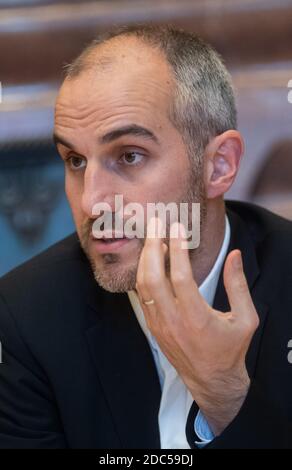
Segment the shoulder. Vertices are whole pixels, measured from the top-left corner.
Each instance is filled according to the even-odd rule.
[[[226,201],[227,214],[230,221],[232,229],[242,231],[251,239],[259,265],[265,272],[269,272],[271,277],[275,280],[291,279],[292,273],[292,222],[269,211],[263,208],[250,203],[234,201]]]
[[[291,242],[292,232],[292,222],[264,208],[251,203],[227,200],[226,203],[227,215],[232,219],[239,217],[245,224],[252,237],[256,242],[260,242],[267,238],[273,238],[273,237],[289,241]]]
[[[80,324],[86,302],[88,290],[93,288],[100,292],[94,278],[90,265],[79,244],[77,235],[73,234],[10,272],[0,279],[0,329],[4,326],[13,323],[17,324],[20,329],[31,335],[37,329],[45,334],[47,329],[63,325],[69,328]]]
[[[0,278],[0,293],[8,294],[13,290],[14,295],[20,291],[25,290],[27,291],[32,289],[36,292],[37,288],[41,288],[44,290],[51,285],[53,281],[65,281],[70,272],[71,265],[79,266],[86,265],[87,261],[79,245],[77,234],[73,234],[68,237],[53,245],[46,250],[19,266]]]

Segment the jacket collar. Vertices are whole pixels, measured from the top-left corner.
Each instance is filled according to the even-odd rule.
[[[87,330],[86,335],[93,361],[108,403],[109,410],[114,422],[121,448],[129,449],[134,448],[160,448],[158,417],[161,395],[160,385],[153,357],[146,338],[139,325],[133,311],[127,294],[111,294],[104,291],[101,305],[100,296],[96,297],[94,308],[98,310],[95,325]]]

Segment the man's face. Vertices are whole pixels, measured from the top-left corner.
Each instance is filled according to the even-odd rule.
[[[146,203],[199,202],[202,194],[201,188],[197,187],[190,169],[190,162],[185,145],[180,134],[169,120],[169,111],[172,100],[173,84],[168,65],[158,52],[139,44],[135,40],[125,39],[111,52],[110,45],[103,46],[97,56],[105,50],[107,57],[112,54],[112,59],[96,69],[85,71],[75,79],[64,82],[57,100],[55,127],[60,155],[66,162],[66,192],[81,243],[92,265],[97,282],[106,289],[113,292],[126,291],[134,288],[138,263],[144,240],[136,238],[119,240],[113,243],[97,240],[92,237],[92,226],[96,217],[92,213],[93,207],[98,203],[108,203],[114,213],[115,195],[122,195],[124,205],[133,202],[141,204],[146,211]],[[201,180],[202,175],[197,175],[196,181]]]

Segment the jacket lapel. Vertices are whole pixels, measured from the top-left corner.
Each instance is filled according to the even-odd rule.
[[[121,444],[121,448],[160,448],[160,442],[158,422],[158,416],[161,394],[160,386],[153,357],[147,341],[140,327],[133,311],[127,294],[111,294],[102,290],[103,303],[96,313],[96,323],[88,330],[86,334],[93,360],[109,406],[110,410]],[[90,308],[96,310],[96,305],[100,305],[100,296],[98,301],[91,301]]]
[[[234,212],[227,208],[227,214],[231,228],[231,237],[228,249],[228,253],[234,249],[241,250],[244,269],[247,281],[255,307],[259,316],[260,324],[252,339],[246,358],[246,364],[250,377],[254,376],[256,368],[257,357],[268,310],[268,306],[257,296],[257,282],[260,272],[256,254],[255,244],[248,230],[246,225],[240,217]],[[213,307],[223,312],[229,311],[230,307],[223,281],[223,269],[222,269],[217,287]]]

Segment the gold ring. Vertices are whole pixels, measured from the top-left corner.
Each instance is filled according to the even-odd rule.
[[[155,303],[153,299],[151,299],[147,301],[143,300],[143,303],[146,305],[151,305]]]

